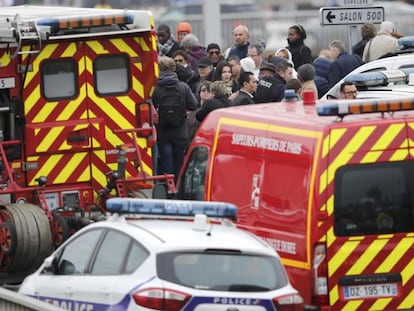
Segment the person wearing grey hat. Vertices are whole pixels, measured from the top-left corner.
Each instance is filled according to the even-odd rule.
[[[318,98],[318,90],[314,80],[315,78],[315,69],[313,65],[308,63],[300,66],[297,71],[297,76],[298,80],[302,83],[302,92],[307,91],[305,90],[310,90],[315,94],[315,98]]]

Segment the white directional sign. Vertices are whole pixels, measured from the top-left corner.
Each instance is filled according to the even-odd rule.
[[[321,23],[322,26],[335,25],[355,25],[367,23],[371,23],[378,24],[384,21],[384,7],[324,7],[320,9]]]

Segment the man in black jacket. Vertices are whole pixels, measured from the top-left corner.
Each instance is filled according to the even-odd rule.
[[[239,83],[241,87],[239,91],[239,93],[235,98],[233,102],[234,106],[238,105],[242,105],[255,104],[254,97],[254,95],[257,89],[257,80],[253,72],[244,72],[244,71],[240,73]]]
[[[182,166],[184,157],[188,142],[188,124],[186,116],[184,114],[182,122],[179,126],[164,126],[160,124],[157,125],[157,143],[159,155],[158,168],[158,174],[174,174],[176,181]],[[197,102],[195,97],[188,85],[184,82],[178,80],[177,74],[175,73],[176,65],[174,59],[167,57],[160,57],[159,60],[160,76],[152,97],[153,103],[156,109],[159,110],[159,108],[162,104],[162,93],[166,87],[177,85],[182,97],[182,103],[185,107],[186,110],[195,110],[197,107]]]

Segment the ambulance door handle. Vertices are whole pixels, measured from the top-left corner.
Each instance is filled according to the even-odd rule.
[[[90,138],[86,135],[71,135],[73,136],[68,136],[67,138],[68,142],[75,142],[86,141]]]

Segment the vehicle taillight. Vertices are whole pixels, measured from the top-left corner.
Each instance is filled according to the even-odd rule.
[[[276,309],[276,310],[281,311],[295,311],[304,310],[304,302],[302,297],[298,294],[289,294],[291,295],[287,295],[280,297],[272,299]]]
[[[171,311],[176,311],[181,310],[191,297],[191,296],[185,293],[169,289],[157,288],[150,288],[136,292],[132,295],[134,300],[137,305],[148,308],[156,310]]]
[[[148,130],[139,131],[137,136],[144,137],[148,137],[152,134],[153,118],[152,119],[153,108],[150,102],[143,102],[138,105],[137,110],[137,122],[138,128],[140,128],[144,129],[148,128]]]
[[[327,285],[328,279],[327,263],[326,254],[326,248],[325,244],[319,244],[315,246],[314,253],[313,266],[314,288],[313,297],[312,302],[317,305],[329,305],[328,294],[328,283]]]

